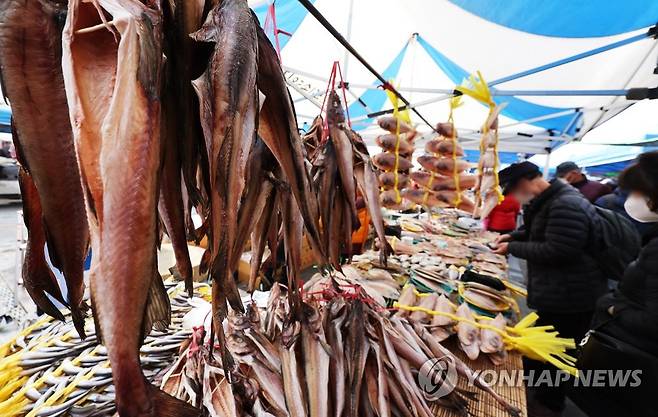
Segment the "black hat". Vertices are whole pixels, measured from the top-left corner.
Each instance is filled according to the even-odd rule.
[[[580,167],[575,163],[572,161],[567,161],[558,165],[556,169],[556,176],[558,177],[562,177],[572,171],[580,171]]]
[[[498,172],[499,183],[503,189],[503,194],[508,194],[517,184],[520,180],[534,174],[540,174],[540,170],[538,166],[528,161],[517,163],[515,163]]]

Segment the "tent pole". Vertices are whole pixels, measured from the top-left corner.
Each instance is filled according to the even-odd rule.
[[[404,106],[399,107],[398,111],[402,111],[408,109],[414,110],[415,108],[434,103],[446,100],[451,98],[452,94],[447,95],[443,95],[438,97],[415,103],[411,103]],[[394,113],[394,109],[386,109],[375,112],[370,113],[362,117],[353,119],[353,121],[358,121],[378,117],[383,115],[388,114]]]
[[[562,65],[607,51],[648,38],[655,35],[653,28],[650,31],[606,45],[587,51],[577,54],[543,65],[495,80],[489,83],[489,86],[493,86],[520,78],[540,72]]]
[[[582,114],[580,111],[576,111],[574,115],[565,127],[560,133],[561,135],[566,133],[570,131],[573,126],[577,124],[580,119],[582,118]]]
[[[548,180],[549,177],[550,163],[551,150],[550,148],[546,148],[547,152],[545,162],[543,173],[543,178]]]
[[[405,92],[410,92],[438,94],[452,94],[454,92],[454,88],[439,89],[435,88],[411,87],[397,87],[398,91]],[[284,65],[282,67],[285,71],[326,83],[328,82],[328,78],[317,75],[301,70]],[[372,90],[382,90],[381,86],[370,84],[355,83],[349,82],[350,87]]]
[[[350,0],[348,19],[347,28],[346,38],[347,42],[351,42],[352,24],[353,16],[354,0]],[[344,75],[344,79],[349,79],[348,75],[349,55],[349,51],[345,50],[343,63]]]
[[[629,90],[623,89],[614,89],[608,90],[602,89],[604,90],[492,90],[492,96],[626,96]]]
[[[286,84],[292,88],[317,107],[322,110],[322,104],[314,97],[303,90],[296,85],[294,83],[290,82],[286,79]]]
[[[511,127],[516,125],[525,124],[531,124],[537,122],[551,119],[576,113],[584,113],[590,111],[606,111],[613,110],[619,108],[624,108],[629,106],[629,104],[625,103],[623,104],[614,104],[605,106],[578,108],[569,109],[562,111],[527,119],[500,125],[499,128],[504,128]]]
[[[318,10],[309,0],[298,0],[333,37],[345,48],[369,71],[390,91],[396,95],[405,105],[410,105],[409,101],[393,86],[362,57],[354,48]],[[435,127],[416,109],[412,107],[412,111],[428,126],[435,132]]]

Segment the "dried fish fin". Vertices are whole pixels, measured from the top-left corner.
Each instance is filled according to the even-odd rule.
[[[171,308],[170,301],[160,274],[155,269],[146,304],[143,327],[143,335],[142,339],[146,337],[150,332],[152,328],[159,331],[165,331],[171,322]]]
[[[25,225],[28,230],[28,239],[22,271],[23,282],[29,295],[39,308],[52,317],[64,322],[64,316],[45,294],[49,294],[64,305],[66,303],[52,271],[46,261],[44,250],[44,246],[46,238],[42,223],[42,211],[38,193],[35,184],[25,169],[21,167],[19,173],[19,184],[21,191],[23,207],[23,216]]]
[[[152,404],[154,405],[151,415],[161,417],[201,417],[202,411],[168,394],[149,384],[147,384],[150,391]]]

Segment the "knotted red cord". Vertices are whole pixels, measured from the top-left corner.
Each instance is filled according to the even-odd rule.
[[[321,112],[324,116],[323,135],[323,144],[328,138],[328,122],[326,114],[328,102],[328,95],[330,91],[335,91],[336,87],[336,76],[338,75],[340,81],[339,86],[342,90],[343,97],[348,126],[351,130],[351,122],[346,95],[346,84],[343,77],[339,61],[333,61],[332,67],[323,101],[321,108]]]
[[[279,29],[276,22],[276,17],[275,2],[272,2],[269,6],[265,19],[264,26],[264,30],[266,33],[270,31],[272,32],[276,51],[280,62],[282,62],[281,53],[281,49],[279,39],[279,34],[282,34],[291,37],[292,33]]]
[[[192,339],[187,354],[189,358],[195,353],[199,351],[201,345],[203,344],[205,336],[205,329],[203,325],[201,326],[193,326]]]

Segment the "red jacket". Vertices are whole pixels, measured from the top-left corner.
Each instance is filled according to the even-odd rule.
[[[492,210],[488,217],[487,229],[497,231],[511,231],[516,229],[517,223],[516,219],[521,209],[520,203],[512,196],[508,195],[501,203]]]

